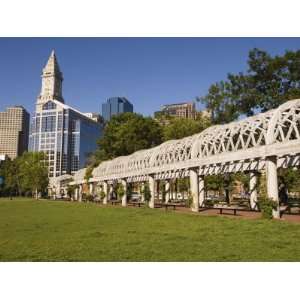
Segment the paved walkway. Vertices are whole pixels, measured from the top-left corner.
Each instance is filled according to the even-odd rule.
[[[222,215],[219,211],[218,209],[210,209],[208,208],[200,209],[199,213],[191,212],[190,208],[182,207],[176,207],[176,211],[175,209],[174,211],[172,207],[169,207],[168,210],[177,213],[182,213],[197,214],[207,216],[220,216],[232,218],[253,219],[259,219],[261,218],[261,214],[260,212],[243,210],[238,210],[234,216],[233,211],[229,210],[224,210]],[[293,214],[289,214],[285,213],[279,221],[287,221],[296,223],[300,223],[300,214],[298,210],[294,210]],[[129,202],[127,207],[133,207],[138,208],[138,206],[134,206],[131,204]],[[160,207],[158,208],[154,208],[160,210],[165,211],[165,207]],[[116,205],[121,206],[120,202]],[[112,204],[107,204],[110,205]]]
[[[222,216],[232,218],[254,219],[260,219],[261,217],[261,213],[259,212],[253,211],[249,211],[245,210],[245,211],[240,210],[236,212],[236,215],[233,214],[233,211],[229,210],[224,210],[222,215],[219,211],[218,209],[200,209],[199,215],[212,216]],[[278,221],[287,221],[291,222],[300,223],[300,215],[298,211],[296,211],[292,214],[283,214],[282,218]],[[179,213],[191,213],[196,214],[198,213],[193,213],[189,208],[183,207],[177,207],[174,211],[170,206],[169,211],[173,211]],[[155,208],[161,210],[165,211],[165,208]]]

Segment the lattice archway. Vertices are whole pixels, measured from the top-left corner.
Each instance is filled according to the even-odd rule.
[[[216,164],[213,158],[222,156],[224,161],[228,160],[231,164],[238,163],[243,160],[263,159],[262,154],[256,149],[264,149],[273,145],[293,143],[300,144],[300,99],[296,99],[285,103],[276,109],[234,122],[223,125],[218,125],[210,127],[200,133],[182,139],[169,141],[153,148],[138,151],[128,156],[118,157],[112,160],[103,162],[93,171],[93,177],[100,181],[103,180],[112,180],[129,177],[134,178],[141,178],[150,174],[158,174],[162,172],[185,170],[193,166],[204,167],[210,167]],[[74,178],[77,181],[84,176],[84,172],[80,169]],[[289,150],[284,150],[286,155],[290,155]],[[298,151],[297,146],[293,156]],[[233,155],[238,152],[237,156]]]

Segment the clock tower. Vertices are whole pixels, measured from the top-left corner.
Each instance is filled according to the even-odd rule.
[[[61,102],[64,103],[64,100],[62,96],[62,86],[63,76],[60,70],[54,50],[53,49],[46,65],[43,69],[42,76],[42,86],[40,95],[38,97],[37,102],[37,106],[39,106],[45,103],[50,100],[56,100]]]

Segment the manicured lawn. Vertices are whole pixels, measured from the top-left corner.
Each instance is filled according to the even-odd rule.
[[[220,216],[203,216],[153,210],[146,208],[103,207],[93,204],[58,202],[42,200],[38,201],[29,199],[7,200],[0,199],[0,261],[300,261],[300,225],[279,221],[245,220],[228,218]]]

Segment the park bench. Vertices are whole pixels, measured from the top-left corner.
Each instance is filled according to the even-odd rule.
[[[176,207],[180,207],[185,206],[181,203],[175,203],[170,202],[166,203],[161,203],[161,206],[166,208],[164,209],[167,210],[168,210],[169,207],[173,207],[173,210],[176,210]]]
[[[130,204],[134,205],[132,206],[136,206],[140,207],[145,204],[145,202],[139,201],[131,201]]]
[[[298,213],[300,213],[300,199],[298,198],[289,198],[287,204],[287,210],[289,213],[290,215],[292,212],[292,208],[298,208]]]
[[[234,198],[230,201],[230,205],[233,206],[237,206],[242,208],[242,207],[246,209],[250,209],[250,199],[245,197],[232,197]]]
[[[108,202],[112,205],[116,205],[122,202],[119,200],[111,200]]]
[[[216,205],[226,205],[227,203],[223,197],[208,197],[210,198],[205,198],[203,205],[203,208],[212,208]]]
[[[218,209],[221,215],[222,213],[223,215],[223,210],[229,210],[233,211],[234,215],[236,215],[236,212],[239,210],[244,210],[243,208],[236,206],[230,206],[220,205],[216,205],[211,208],[216,209]]]
[[[155,201],[154,206],[156,208],[161,208],[163,204],[163,202],[161,201]]]

